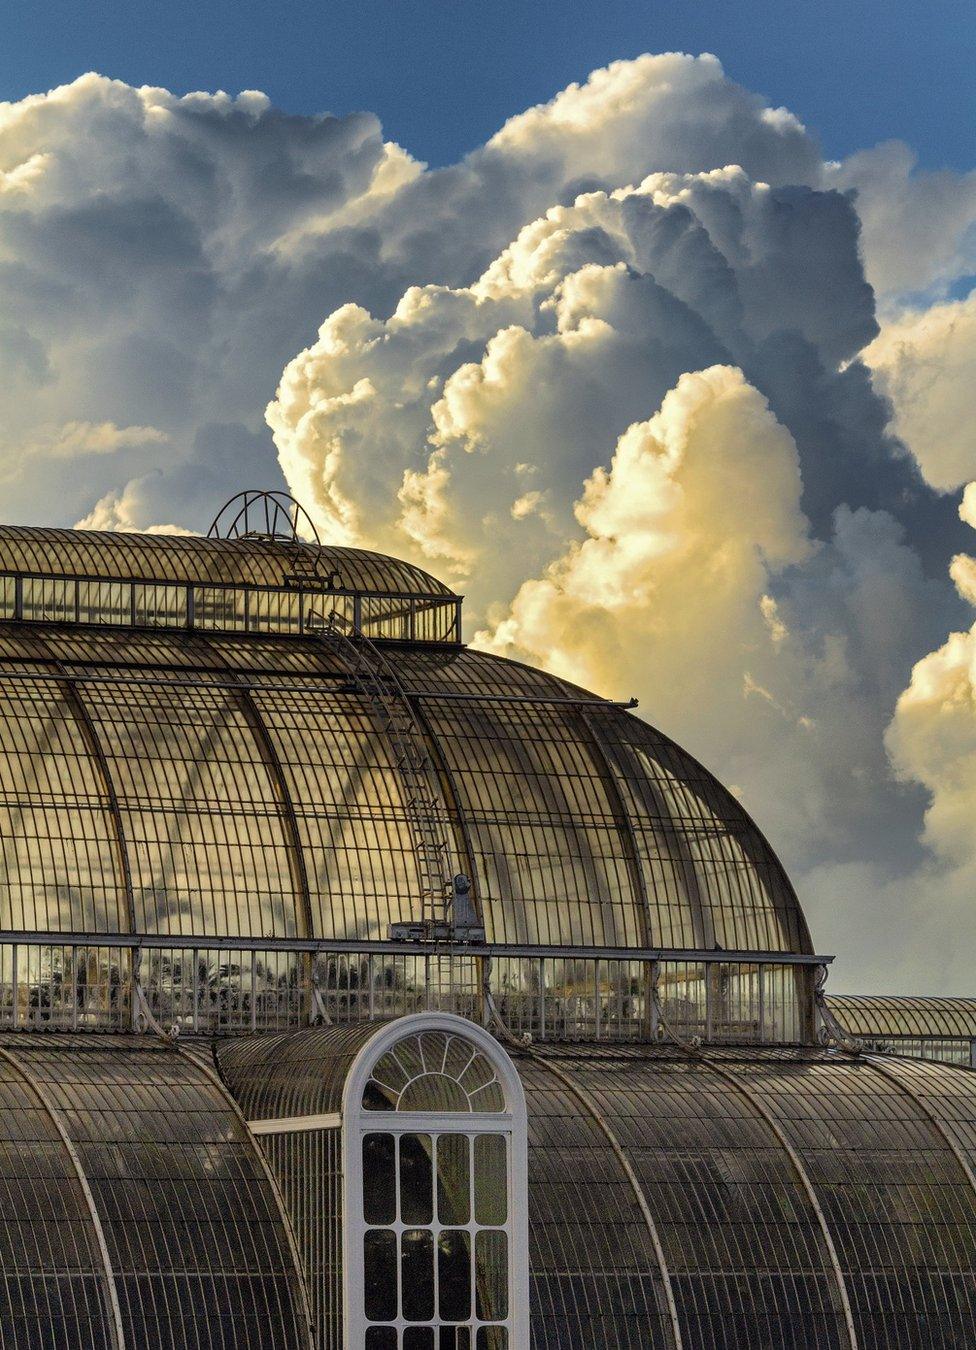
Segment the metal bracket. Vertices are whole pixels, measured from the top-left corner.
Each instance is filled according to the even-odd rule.
[[[820,1043],[825,1046],[834,1046],[850,1054],[860,1056],[866,1048],[863,1041],[850,1035],[844,1027],[839,1023],[827,1004],[825,990],[828,972],[825,964],[817,967],[814,985],[814,1003],[822,1023],[819,1034]]]

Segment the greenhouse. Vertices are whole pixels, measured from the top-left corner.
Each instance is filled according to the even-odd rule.
[[[826,1000],[829,1011],[848,1034],[873,1049],[915,1058],[939,1060],[976,1069],[976,999],[946,997],[831,995]]]
[[[932,1347],[972,1345],[976,1314],[976,1074],[916,1048],[927,1036],[972,1045],[972,1006],[961,1000],[870,1000],[824,994],[831,957],[816,950],[791,882],[755,822],[703,766],[630,710],[545,673],[463,644],[460,596],[415,566],[364,551],[320,546],[302,510],[280,494],[244,493],[219,514],[208,538],[0,527],[0,1134],[3,1144],[0,1309],[4,1346],[404,1350],[750,1350],[754,1347]]]

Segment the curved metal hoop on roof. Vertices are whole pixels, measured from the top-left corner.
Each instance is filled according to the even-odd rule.
[[[250,489],[240,492],[228,500],[215,517],[209,528],[207,537],[212,539],[273,541],[297,544],[313,544],[321,548],[321,542],[313,522],[305,508],[289,494],[283,491]]]

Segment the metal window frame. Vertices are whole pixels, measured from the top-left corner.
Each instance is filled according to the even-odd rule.
[[[484,1029],[454,1014],[420,1013],[401,1017],[379,1029],[359,1051],[346,1077],[342,1102],[343,1200],[343,1343],[347,1350],[360,1350],[365,1341],[363,1238],[368,1226],[363,1215],[362,1137],[368,1133],[499,1133],[509,1140],[508,1223],[504,1226],[509,1236],[509,1350],[521,1350],[529,1345],[528,1121],[524,1090],[515,1066],[499,1041]],[[494,1068],[506,1100],[506,1111],[499,1113],[446,1113],[365,1111],[362,1106],[363,1091],[377,1061],[403,1039],[433,1031],[463,1039],[486,1057]]]
[[[348,587],[329,588],[287,584],[278,586],[199,581],[180,582],[149,577],[130,578],[71,573],[2,572],[0,579],[14,582],[13,612],[6,621],[38,623],[49,622],[66,622],[83,627],[149,628],[177,631],[199,629],[204,632],[296,636],[307,632],[306,609],[309,601],[319,596],[352,598],[353,623],[357,633],[362,631],[362,601],[399,601],[408,608],[406,636],[394,638],[377,635],[374,640],[435,645],[456,645],[461,643],[462,598],[452,593],[443,594],[388,591],[358,591]],[[185,590],[186,619],[182,622],[141,624],[137,622],[137,588],[151,586]],[[73,587],[73,616],[56,619],[24,616],[24,581],[35,583],[66,583]],[[81,584],[123,587],[122,616],[118,621],[81,621],[78,590]],[[197,621],[198,600],[204,592],[215,597],[217,592],[243,595],[242,623],[227,627],[213,621],[201,626]],[[251,617],[251,597],[257,594],[297,600],[297,622],[282,625],[254,626]],[[416,611],[420,603],[452,613],[443,638],[416,637]]]

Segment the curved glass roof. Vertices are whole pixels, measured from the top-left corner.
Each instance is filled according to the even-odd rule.
[[[4,1350],[35,1350],[39,1347],[221,1347],[228,1350],[310,1350],[300,1279],[273,1186],[230,1094],[188,1054],[143,1036],[102,1038],[0,1035],[0,1268],[0,1322]]]
[[[508,1047],[526,1092],[529,1126],[529,1206],[533,1344],[571,1350],[616,1346],[669,1347],[676,1343],[670,1305],[683,1345],[721,1350],[758,1345],[795,1348],[966,1345],[976,1322],[976,1076],[936,1064],[856,1057],[820,1050],[711,1050],[692,1056],[673,1047]],[[337,1111],[355,1047],[369,1038],[369,1029],[326,1029],[218,1046],[221,1073],[251,1119]]]
[[[190,536],[78,530],[0,525],[0,572],[40,576],[71,576],[126,581],[133,580],[237,586],[280,587],[297,574],[336,575],[334,589],[366,593],[436,596],[453,594],[448,587],[421,569],[403,561],[363,550],[259,539],[216,539]]]
[[[424,881],[411,828],[410,797],[382,709],[350,680],[348,669],[323,640],[5,623],[0,632],[0,930],[385,939],[389,923],[418,919],[424,907]],[[629,714],[547,674],[471,650],[419,646],[399,648],[395,662],[436,780],[436,818],[448,844],[450,869],[469,874],[490,942],[810,952],[810,938],[793,889],[766,841],[732,795],[670,739]]]
[[[976,999],[955,997],[828,995],[827,1000],[830,1011],[845,1028],[855,1036],[876,1037],[942,1037],[976,1039]]]

